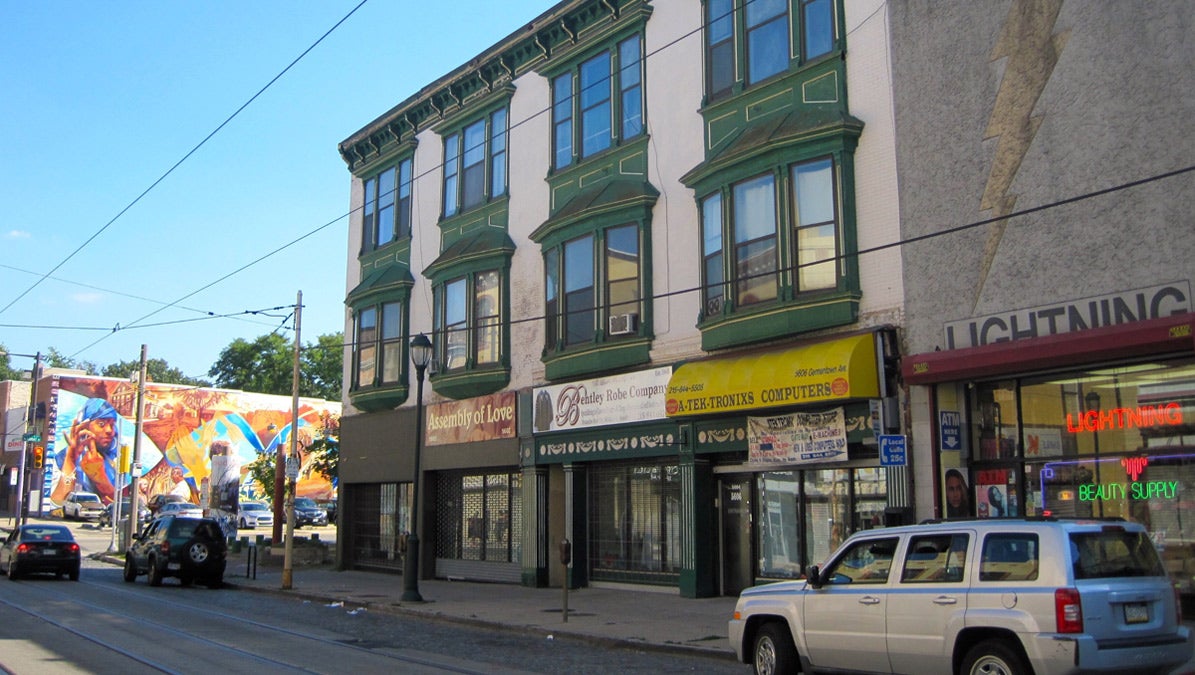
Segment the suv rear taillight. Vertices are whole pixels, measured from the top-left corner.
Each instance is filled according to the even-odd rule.
[[[1080,596],[1078,590],[1074,588],[1061,588],[1055,590],[1055,608],[1057,628],[1057,633],[1083,633],[1083,622]]]
[[[161,543],[160,549],[162,554],[169,554],[170,550],[170,544],[169,540],[166,540]]]

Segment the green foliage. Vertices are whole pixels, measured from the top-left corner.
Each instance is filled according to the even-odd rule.
[[[292,395],[294,358],[292,342],[278,334],[270,333],[259,337],[251,342],[241,339],[236,340],[223,350],[207,375],[214,378],[217,386],[251,392],[279,395]],[[337,333],[321,336],[315,344],[309,343],[303,346],[300,357],[300,395],[330,400],[340,400],[343,375],[343,334]]]
[[[147,380],[151,382],[195,386],[211,386],[208,381],[187,376],[181,370],[172,367],[163,359],[147,359],[146,365],[147,375]],[[109,377],[127,378],[139,372],[141,362],[137,361],[124,361],[106,366],[101,372],[102,376]]]
[[[329,480],[334,482],[338,477],[339,451],[338,428],[338,420],[325,415],[320,436],[306,449],[312,457],[312,467],[314,471],[320,473]]]
[[[9,361],[13,357],[8,354],[8,348],[0,343],[0,350],[6,354],[0,355],[0,381],[13,380],[21,380],[22,368],[13,368]],[[14,357],[17,358],[24,358],[22,357]]]
[[[274,500],[276,453],[262,453],[252,462],[247,465],[248,473],[251,479],[257,483],[265,497],[266,503],[273,504]]]
[[[306,344],[301,354],[301,365],[302,373],[300,393],[305,396],[310,396],[326,400],[339,401],[342,393],[344,354],[344,338],[342,332],[330,334],[319,336],[315,344]]]

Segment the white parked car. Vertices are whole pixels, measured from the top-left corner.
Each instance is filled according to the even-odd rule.
[[[806,579],[758,586],[742,592],[728,627],[730,642],[740,660],[752,664],[756,673],[767,675],[828,670],[866,672],[1037,675],[1089,672],[1130,673],[1167,673],[1192,658],[1191,630],[1182,624],[1178,597],[1145,527],[1136,523],[1106,520],[1066,520],[1046,518],[949,521],[860,532],[848,538],[823,567],[810,566]]]
[[[104,512],[105,507],[98,495],[88,492],[72,492],[65,499],[62,506],[64,519],[77,519],[98,520]]]
[[[190,518],[204,518],[203,509],[196,505],[186,502],[170,502],[162,506],[155,515],[157,517],[166,516],[170,516]]]
[[[273,513],[267,505],[257,502],[241,502],[238,515],[238,527],[241,529],[253,529],[259,527],[272,527],[274,522]]]

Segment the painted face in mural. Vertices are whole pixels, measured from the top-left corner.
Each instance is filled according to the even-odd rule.
[[[115,436],[115,419],[106,417],[93,420],[87,423],[82,433],[86,434],[94,440],[97,448],[104,449],[112,447]]]

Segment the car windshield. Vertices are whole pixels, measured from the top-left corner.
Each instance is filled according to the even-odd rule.
[[[253,503],[247,503],[242,505],[242,510],[247,511],[265,511],[267,510],[265,506],[261,504]]]
[[[1076,579],[1124,577],[1165,576],[1165,571],[1151,540],[1146,532],[1132,532],[1119,527],[1109,527],[1097,532],[1078,532],[1070,534],[1072,563]]]
[[[76,501],[80,503],[100,503],[100,499],[97,495],[93,494],[78,494],[76,497]]]
[[[297,498],[295,501],[295,507],[312,508],[317,508],[317,506],[313,500],[309,498]]]
[[[24,528],[21,532],[21,541],[60,541],[67,542],[74,541],[73,537],[69,529],[61,526],[32,526]]]

